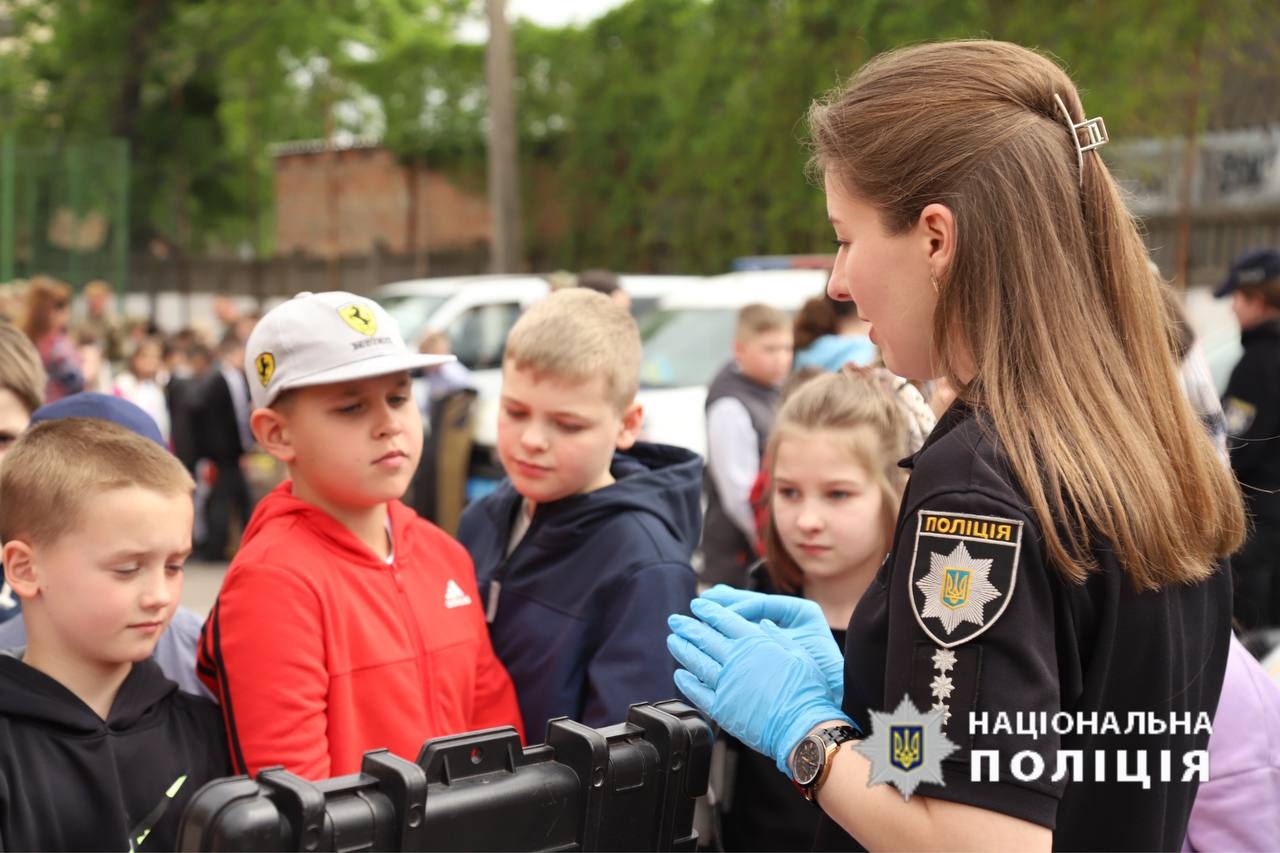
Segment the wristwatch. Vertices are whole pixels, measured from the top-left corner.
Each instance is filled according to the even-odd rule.
[[[793,751],[791,758],[795,784],[805,798],[811,801],[815,800],[819,789],[828,776],[833,757],[843,743],[859,738],[858,731],[853,726],[842,724],[824,728],[802,739]]]

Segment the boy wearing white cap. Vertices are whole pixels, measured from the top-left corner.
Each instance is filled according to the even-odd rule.
[[[246,347],[246,370],[254,408],[250,421],[259,446],[288,466],[289,479],[258,504],[205,627],[196,668],[222,704],[235,770],[250,774],[277,763],[309,780],[358,772],[363,751],[384,747],[412,761],[426,738],[520,722],[512,683],[490,646],[470,558],[457,542],[399,502],[420,460],[423,438],[420,414],[411,397],[409,370],[449,361],[453,356],[415,354],[407,349],[393,319],[375,302],[346,292],[303,293],[270,311],[253,330]]]

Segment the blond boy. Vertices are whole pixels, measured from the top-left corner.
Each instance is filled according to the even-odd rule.
[[[498,432],[498,452],[508,477],[495,493],[466,509],[458,536],[474,558],[495,648],[515,682],[525,726],[532,740],[544,734],[549,718],[564,715],[594,727],[623,721],[629,704],[672,698],[674,666],[664,647],[668,614],[686,611],[696,583],[689,561],[699,537],[701,460],[680,448],[637,442],[644,412],[635,400],[642,347],[631,314],[604,295],[584,288],[556,291],[528,311],[512,329],[505,350]]]
[[[410,369],[439,364],[452,357],[409,353],[393,319],[376,302],[345,292],[301,293],[265,315],[247,340],[245,368],[254,407],[250,421],[259,446],[286,465],[290,477],[257,505],[204,630],[198,663],[203,679],[221,700],[236,770],[251,773],[275,763],[308,779],[358,772],[364,751],[385,748],[412,761],[427,738],[519,722],[511,681],[494,655],[485,627],[470,559],[457,543],[400,502],[422,454],[422,419],[410,393]]]
[[[706,494],[707,502],[703,541],[704,567],[702,581],[707,584],[745,585],[748,566],[757,559],[755,525],[750,499],[779,400],[779,386],[790,370],[792,359],[792,324],[787,314],[766,304],[751,304],[739,310],[732,361],[721,370],[709,385],[706,406],[708,448]]]
[[[191,549],[193,483],[183,466],[160,446],[120,426],[100,420],[69,418],[36,424],[17,441],[0,471],[0,534],[7,581],[23,603],[28,646],[0,656],[0,818],[0,843],[7,849],[174,849],[184,804],[206,781],[228,774],[229,765],[217,707],[207,699],[179,691],[149,656],[177,607],[181,591],[183,564]]]

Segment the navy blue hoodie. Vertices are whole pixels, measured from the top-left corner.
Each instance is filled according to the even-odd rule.
[[[526,534],[508,558],[506,552],[512,527],[523,500],[508,481],[464,512],[457,536],[475,561],[479,588],[493,617],[490,629],[494,649],[512,677],[529,741],[540,741],[549,719],[563,715],[595,728],[623,721],[629,704],[667,700],[677,695],[673,681],[674,663],[665,646],[668,614],[687,613],[697,582],[689,561],[700,537],[702,460],[688,449],[639,442],[630,451],[616,453],[610,468],[616,482],[602,489],[537,506]],[[494,613],[491,582],[497,578],[501,585]]]

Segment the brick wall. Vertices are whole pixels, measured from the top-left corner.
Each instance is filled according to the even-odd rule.
[[[380,242],[390,252],[461,250],[488,243],[491,227],[483,185],[476,189],[463,187],[447,175],[431,169],[406,169],[390,151],[376,147],[354,147],[335,151],[317,150],[278,153],[275,158],[276,252],[280,254],[303,253],[316,256],[369,254]],[[416,188],[417,211],[412,208],[411,178]]]

